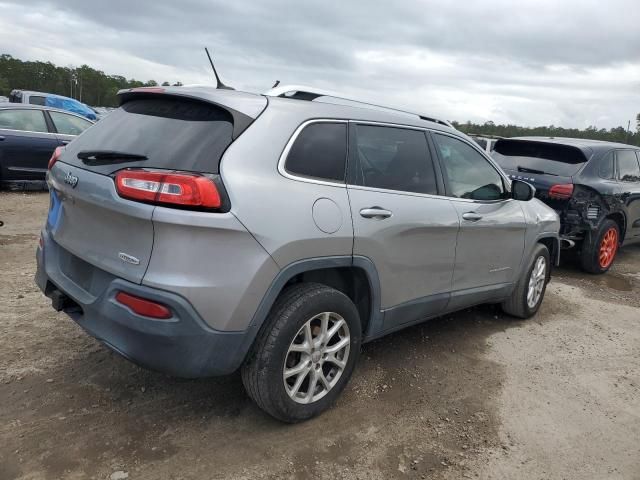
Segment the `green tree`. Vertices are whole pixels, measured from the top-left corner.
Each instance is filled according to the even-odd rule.
[[[153,79],[145,82],[120,76],[106,74],[87,65],[83,65],[79,67],[59,67],[50,62],[30,61],[22,61],[7,54],[1,54],[0,59],[0,95],[6,96],[14,89],[34,90],[74,97],[90,105],[99,106],[118,106],[117,90],[143,86],[156,86],[157,82]]]

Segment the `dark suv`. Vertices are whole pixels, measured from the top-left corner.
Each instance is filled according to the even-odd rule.
[[[524,137],[498,140],[492,156],[512,179],[524,180],[535,186],[537,197],[557,211],[561,219],[561,233],[563,247],[578,247],[583,270],[592,273],[604,273],[611,267],[618,249],[623,244],[640,241],[640,148],[624,144],[582,139],[543,137]]]

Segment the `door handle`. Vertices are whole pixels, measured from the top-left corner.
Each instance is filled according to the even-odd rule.
[[[0,141],[4,141],[5,139],[5,137],[4,136],[0,136]]]
[[[364,208],[360,210],[360,215],[364,218],[372,218],[383,219],[388,218],[392,216],[392,212],[388,210],[383,209],[379,207],[372,207],[370,208]]]
[[[71,141],[67,140],[63,140],[61,141],[62,145],[66,145]]]
[[[462,219],[469,221],[474,222],[479,220],[483,218],[482,215],[480,215],[474,212],[467,212],[462,215]]]

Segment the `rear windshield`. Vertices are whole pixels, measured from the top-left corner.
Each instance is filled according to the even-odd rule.
[[[492,156],[502,168],[515,171],[563,176],[571,176],[576,174],[587,160],[581,150],[572,146],[533,141],[515,140],[497,140]]]
[[[233,118],[226,110],[211,104],[168,97],[140,99],[129,101],[87,130],[68,145],[61,161],[107,175],[123,168],[138,167],[181,170],[208,173],[218,173],[221,156],[232,141]],[[109,158],[94,162],[82,161],[77,155],[86,156],[87,152],[119,152],[135,156],[145,156],[146,160]]]

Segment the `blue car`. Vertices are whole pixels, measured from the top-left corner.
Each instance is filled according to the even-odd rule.
[[[55,94],[32,91],[20,90],[13,90],[10,95],[9,102],[51,107],[75,113],[94,121],[98,119],[95,111],[85,104],[75,99]]]

